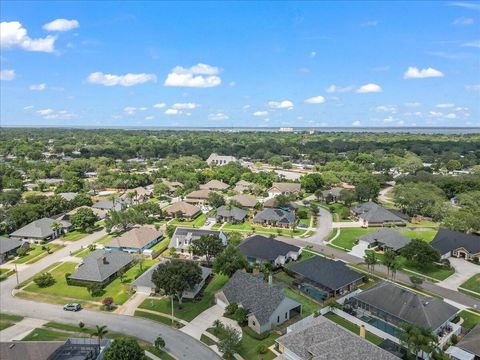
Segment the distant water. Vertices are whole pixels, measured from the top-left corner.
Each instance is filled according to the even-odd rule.
[[[361,133],[399,133],[422,134],[480,134],[480,127],[293,127],[293,132],[338,132]],[[21,128],[58,128],[81,129],[112,129],[135,130],[168,131],[202,131],[225,132],[279,132],[280,127],[166,127],[144,126],[89,126],[62,126],[58,127],[48,126],[21,126]],[[15,126],[3,126],[6,128]]]

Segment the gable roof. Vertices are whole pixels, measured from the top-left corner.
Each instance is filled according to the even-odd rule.
[[[229,207],[224,205],[216,209],[217,213],[217,216],[222,217],[230,218],[231,217],[238,221],[243,221],[246,216],[247,216],[248,212],[244,210],[234,206]]]
[[[132,255],[122,251],[115,251],[95,250],[86,257],[85,257],[75,273],[69,276],[70,278],[78,280],[98,282],[102,282],[117,272],[125,267],[133,261]]]
[[[184,216],[191,217],[192,217],[198,213],[201,212],[201,209],[195,206],[184,201],[180,201],[172,204],[163,210],[170,215],[174,216],[177,212],[181,212]]]
[[[344,190],[344,188],[340,187],[335,187],[330,189],[322,191],[322,196],[325,198],[329,196],[330,195],[335,197],[339,197],[342,190]]]
[[[212,162],[216,162],[221,161],[219,162],[225,163],[234,162],[238,160],[233,156],[219,155],[215,153],[213,153],[207,158],[206,162],[209,164]]]
[[[363,275],[347,267],[344,262],[333,260],[319,256],[314,256],[304,261],[293,264],[290,268],[290,270],[304,277],[332,290],[337,290],[345,286],[363,278]]]
[[[357,299],[387,313],[392,315],[408,323],[436,330],[440,326],[456,314],[460,310],[455,307],[447,303],[440,299],[423,297],[411,291],[387,281],[383,281],[377,285],[354,296],[353,298]]]
[[[275,190],[275,189],[283,193],[286,192],[291,192],[289,193],[295,192],[299,192],[301,189],[301,184],[297,183],[296,183],[275,182],[274,182],[270,188],[269,187],[268,191]]]
[[[157,230],[155,228],[148,226],[139,226],[131,229],[120,236],[113,239],[105,246],[110,247],[122,247],[140,249],[144,248],[147,245],[158,238],[163,236],[163,231]]]
[[[253,314],[261,324],[266,324],[272,314],[285,299],[291,300],[294,303],[300,304],[294,300],[286,296],[280,288],[276,286],[271,286],[263,281],[263,274],[254,275],[247,273],[238,270],[223,287],[222,291],[229,303],[237,303],[249,311],[249,314]]]
[[[412,241],[410,238],[390,228],[382,228],[377,231],[372,233],[369,233],[359,237],[358,240],[371,244],[376,242],[384,245],[396,251],[402,248]]]
[[[232,197],[231,200],[234,201],[238,202],[240,205],[245,207],[252,208],[258,203],[258,200],[252,196],[244,194],[239,194]]]
[[[369,201],[357,205],[352,208],[353,212],[366,221],[374,223],[393,222],[404,222],[406,221],[405,217],[401,217],[398,213],[385,208],[373,202]]]
[[[78,194],[77,192],[66,192],[62,193],[58,193],[57,195],[61,196],[63,198],[68,201],[70,201],[74,199]]]
[[[22,246],[23,242],[17,239],[2,237],[0,235],[0,254],[5,254],[9,252]]]
[[[55,233],[51,226],[55,223],[59,223],[62,227],[67,228],[71,226],[71,223],[67,221],[61,220],[60,221],[49,218],[41,218],[43,219],[36,220],[28,224],[14,232],[10,234],[11,237],[15,237],[38,238],[43,239],[51,236]]]
[[[290,252],[299,252],[300,248],[296,246],[285,243],[281,241],[276,240],[272,238],[259,235],[253,235],[241,243],[238,247],[241,253],[247,257],[253,257],[257,259],[272,261],[276,260],[278,256],[286,256]]]
[[[276,341],[302,360],[355,360],[359,359],[368,360],[393,360],[399,358],[375,345],[337,324],[322,316],[319,316],[310,323],[279,338]]]
[[[78,207],[66,213],[66,215],[70,216],[73,215],[77,213],[79,209],[86,208],[91,209],[94,214],[101,219],[107,216],[107,211],[102,209],[90,207],[85,205],[82,206]]]
[[[193,241],[199,239],[203,235],[212,235],[217,236],[221,238],[225,236],[225,235],[222,231],[201,229],[196,228],[176,227],[175,231],[170,240],[169,247],[176,247],[177,241],[178,239],[182,243]]]
[[[295,222],[295,217],[293,213],[285,211],[281,209],[267,208],[262,211],[256,214],[253,219],[254,222],[273,221],[280,223],[286,224],[290,224]]]
[[[96,203],[92,205],[92,208],[106,210],[110,210],[121,211],[126,204],[125,204],[124,200],[120,199],[116,199],[114,203],[112,200],[101,200]]]
[[[276,197],[273,197],[263,202],[263,207],[266,208],[278,208]],[[297,205],[293,202],[289,202],[285,207],[293,210],[297,208]]]
[[[473,329],[458,342],[455,346],[461,349],[477,356],[480,357],[480,326],[478,323]]]
[[[217,190],[224,190],[230,187],[229,186],[229,185],[221,181],[217,180],[213,179],[215,180],[211,180],[205,184],[201,185],[200,184],[200,189]]]
[[[437,249],[441,254],[445,254],[451,251],[459,248],[463,248],[472,254],[480,253],[480,236],[466,234],[461,232],[453,231],[440,228],[433,240],[430,244],[433,248]]]
[[[201,199],[208,199],[209,193],[210,195],[210,190],[206,189],[202,189],[198,190],[195,190],[186,195],[186,198]]]

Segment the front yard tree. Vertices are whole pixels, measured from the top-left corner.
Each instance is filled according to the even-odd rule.
[[[160,336],[156,338],[154,344],[155,348],[160,351],[164,348],[166,344],[164,339]]]
[[[219,253],[223,251],[224,247],[222,240],[218,236],[212,235],[202,235],[199,239],[192,241],[191,248],[192,246],[192,253],[197,256],[205,256],[208,265],[210,264],[213,257],[216,257]]]
[[[378,262],[375,252],[371,251],[371,252],[366,253],[364,257],[364,261],[367,266],[367,267],[370,272],[374,272],[375,268],[375,266]]]
[[[45,272],[35,277],[34,280],[33,280],[36,285],[41,288],[45,288],[53,285],[56,281],[52,274]]]
[[[152,275],[152,281],[156,286],[158,288],[163,290],[166,295],[173,296],[177,298],[180,305],[182,304],[183,292],[193,287],[201,281],[202,277],[202,272],[200,267],[197,263],[175,259],[168,262],[160,264],[154,271]]]
[[[132,338],[126,337],[115,339],[111,345],[106,351],[104,356],[104,360],[141,360],[145,359],[145,353],[136,340]]]
[[[228,245],[215,259],[213,266],[213,270],[217,273],[221,273],[230,277],[238,270],[245,268],[248,264],[248,262],[244,255],[240,252],[238,248],[232,245]]]
[[[377,198],[380,191],[380,187],[379,183],[376,179],[371,176],[366,176],[360,180],[358,184],[356,184],[356,188],[355,190],[358,201],[365,201],[374,200]]]
[[[229,326],[225,326],[223,331],[224,335],[218,343],[218,347],[219,351],[223,354],[225,359],[233,359],[235,354],[238,350],[240,342],[240,333],[234,328]]]
[[[419,266],[424,268],[436,262],[440,261],[440,255],[438,251],[430,246],[429,244],[421,240],[417,239],[413,239],[412,241],[401,250],[401,254],[408,260]]]
[[[224,197],[220,194],[214,192],[210,192],[210,193],[208,196],[208,201],[211,206],[215,208],[217,208],[225,204],[226,203]]]
[[[392,266],[396,259],[396,253],[392,250],[387,250],[384,252],[384,256],[382,260],[382,264],[387,267],[387,276],[389,275],[392,268]]]
[[[105,225],[107,232],[111,231],[115,228],[119,228],[123,231],[125,231],[132,226],[136,224],[145,224],[148,222],[148,218],[142,213],[133,209],[128,209],[124,211],[110,211],[109,216],[105,220]]]
[[[83,231],[93,228],[94,225],[97,220],[97,216],[93,213],[92,209],[88,208],[80,208],[77,212],[70,217],[70,223],[71,221],[73,227],[77,229],[79,229]]]

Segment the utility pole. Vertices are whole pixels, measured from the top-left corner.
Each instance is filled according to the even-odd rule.
[[[172,323],[172,327],[174,324],[174,308],[173,299],[173,295],[171,295],[171,309]]]

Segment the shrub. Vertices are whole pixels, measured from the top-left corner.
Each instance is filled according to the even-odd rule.
[[[455,334],[451,336],[450,340],[452,343],[454,345],[458,343],[458,338]]]
[[[16,250],[16,254],[20,257],[26,256],[28,252],[28,249],[26,248],[21,247]]]
[[[267,331],[260,334],[256,333],[254,330],[247,326],[248,327],[244,327],[243,330],[247,335],[257,340],[263,340],[269,337],[270,333]]]
[[[234,317],[237,321],[240,326],[243,326],[247,324],[248,318],[248,311],[245,309],[241,307],[237,307],[239,308],[235,311]]]
[[[71,275],[71,273],[65,273],[64,277],[65,275],[65,279],[66,281],[68,285],[69,283],[69,278]]]
[[[102,304],[108,309],[112,308],[111,307],[114,303],[114,299],[111,297],[107,297],[102,300]]]
[[[162,350],[165,346],[166,345],[164,339],[160,336],[155,339],[154,345],[157,350]]]
[[[55,283],[55,280],[53,276],[49,273],[45,272],[35,277],[33,281],[34,281],[35,284],[41,288],[45,288],[51,286]]]
[[[102,295],[104,291],[103,292],[103,287],[99,284],[89,284],[87,287],[88,292],[89,292],[92,297],[97,297]]]
[[[232,303],[228,305],[227,305],[225,309],[225,314],[226,316],[230,316],[234,314],[237,310],[238,309],[238,305],[236,303]]]
[[[260,354],[265,354],[269,351],[267,346],[263,344],[261,344],[257,346],[257,353]]]

